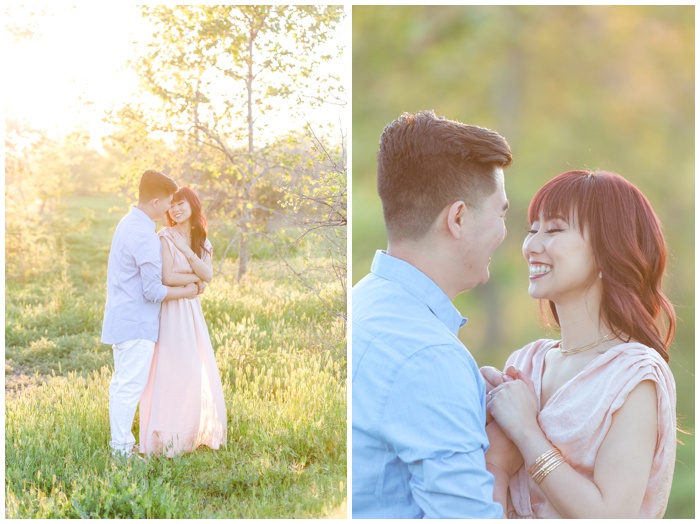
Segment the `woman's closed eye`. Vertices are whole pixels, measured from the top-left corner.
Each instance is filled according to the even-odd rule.
[[[562,228],[548,228],[550,229],[545,229],[545,233],[552,234],[552,233],[556,233],[564,231],[564,229]],[[538,229],[534,229],[534,228],[529,227],[525,229],[528,234],[536,234],[540,231]]]

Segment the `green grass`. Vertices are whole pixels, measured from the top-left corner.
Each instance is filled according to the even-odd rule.
[[[222,274],[215,277],[201,299],[221,375],[227,409],[228,440],[217,452],[205,447],[174,459],[156,458],[147,462],[114,460],[109,453],[108,387],[112,371],[111,348],[99,342],[105,295],[106,264],[112,232],[127,208],[115,196],[98,199],[71,197],[58,217],[64,227],[56,237],[37,235],[30,240],[48,245],[28,269],[16,260],[10,262],[6,278],[6,435],[5,448],[6,518],[344,518],[346,491],[346,357],[344,321],[328,311],[316,294],[286,277],[283,270],[265,259],[251,263],[250,275],[241,282],[235,282],[235,261],[226,261]],[[321,297],[337,297],[337,283],[319,283]],[[133,430],[138,435],[138,415]]]

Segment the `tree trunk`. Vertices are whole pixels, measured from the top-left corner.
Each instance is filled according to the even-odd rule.
[[[247,271],[248,260],[249,256],[249,240],[248,231],[249,229],[248,224],[249,219],[247,209],[243,214],[239,223],[239,253],[238,268],[237,281],[241,280]]]
[[[249,236],[248,238],[250,219],[250,214],[248,206],[251,200],[252,192],[247,186],[252,183],[254,172],[254,132],[253,109],[253,83],[254,79],[253,66],[253,44],[258,31],[251,27],[247,44],[247,69],[246,86],[247,98],[246,102],[247,112],[248,136],[248,151],[247,180],[244,191],[243,208],[241,212],[239,224],[240,230],[239,255],[239,259],[237,280],[240,281],[247,271],[249,252]]]

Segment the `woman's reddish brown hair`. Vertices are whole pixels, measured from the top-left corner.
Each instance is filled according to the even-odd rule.
[[[602,320],[620,337],[626,340],[634,340],[653,348],[668,362],[669,358],[668,350],[675,336],[676,318],[673,306],[663,293],[661,285],[666,263],[667,251],[660,223],[647,198],[632,184],[618,174],[604,171],[570,171],[558,175],[543,186],[533,198],[528,211],[530,223],[537,221],[541,215],[547,218],[555,216],[575,217],[579,229],[589,239],[598,268],[602,272],[603,294],[601,309]],[[555,304],[549,300],[549,308],[559,326]]]
[[[190,248],[202,258],[206,252],[211,255],[210,251],[206,249],[205,244],[207,236],[208,223],[206,218],[203,213],[201,202],[195,192],[187,186],[182,186],[173,195],[173,202],[177,202],[184,199],[190,204],[191,212],[190,222],[191,234],[191,243]],[[173,227],[176,223],[171,217],[168,211],[166,218],[168,226]]]

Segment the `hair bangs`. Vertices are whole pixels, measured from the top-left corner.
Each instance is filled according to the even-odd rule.
[[[528,218],[531,224],[543,217],[545,221],[554,218],[561,218],[571,224],[575,223],[582,234],[595,214],[592,212],[596,206],[593,188],[595,183],[596,174],[585,171],[570,171],[559,175],[545,184],[532,199],[528,211]]]
[[[570,171],[561,174],[546,183],[533,198],[528,210],[529,223],[559,217],[576,226],[590,243],[602,283],[601,319],[623,340],[634,340],[653,348],[668,362],[668,350],[675,335],[676,319],[673,305],[663,293],[662,280],[665,269],[667,253],[660,223],[646,197],[632,184],[618,174],[605,171]],[[555,303],[547,300],[553,320],[560,325]]]

